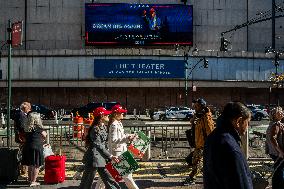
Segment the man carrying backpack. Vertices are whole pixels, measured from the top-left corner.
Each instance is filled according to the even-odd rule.
[[[193,153],[192,162],[192,170],[189,175],[189,177],[185,179],[184,184],[185,185],[190,185],[195,184],[195,178],[198,173],[200,173],[203,166],[203,150],[205,141],[208,135],[214,130],[215,126],[215,124],[212,118],[212,114],[210,110],[206,105],[206,101],[204,99],[200,98],[194,101],[193,100],[194,106],[195,112],[196,112],[193,118],[192,124],[192,128],[194,128],[194,138],[195,148]]]

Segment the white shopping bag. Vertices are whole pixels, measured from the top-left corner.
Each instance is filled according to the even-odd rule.
[[[44,158],[45,158],[51,155],[55,155],[54,154],[51,148],[50,144],[44,144],[43,147],[43,152]]]

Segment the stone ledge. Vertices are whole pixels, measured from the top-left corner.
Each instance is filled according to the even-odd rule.
[[[20,57],[31,56],[35,57],[42,56],[60,56],[64,57],[73,56],[131,56],[155,56],[180,57],[184,56],[184,52],[181,50],[177,51],[173,49],[157,49],[151,48],[147,49],[141,48],[101,48],[97,49],[64,49],[42,50],[13,50],[13,56]],[[191,51],[189,56],[204,57],[202,56],[209,57],[217,57],[240,58],[261,58],[265,59],[269,58],[273,58],[273,54],[266,54],[263,52],[254,52],[240,51],[234,52],[228,51],[230,52],[225,52],[209,50],[201,51],[201,50],[193,55]],[[7,56],[7,50],[2,50],[2,56]]]

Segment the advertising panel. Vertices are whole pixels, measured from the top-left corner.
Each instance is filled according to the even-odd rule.
[[[22,45],[23,33],[23,21],[18,21],[20,22],[16,22],[12,24],[12,47],[17,47]]]
[[[192,6],[179,4],[133,4],[111,3],[85,3],[85,18],[86,40],[86,45],[115,45],[119,46],[144,45],[173,45],[177,44],[184,45],[192,45],[193,31]]]
[[[141,59],[94,59],[94,76],[97,78],[184,78],[184,60],[163,60]]]

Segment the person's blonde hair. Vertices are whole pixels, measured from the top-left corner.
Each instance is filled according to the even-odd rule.
[[[43,124],[40,116],[40,113],[34,112],[32,112],[28,114],[28,118],[27,125],[25,128],[25,132],[31,132],[37,128],[43,129],[41,128],[43,128]]]

